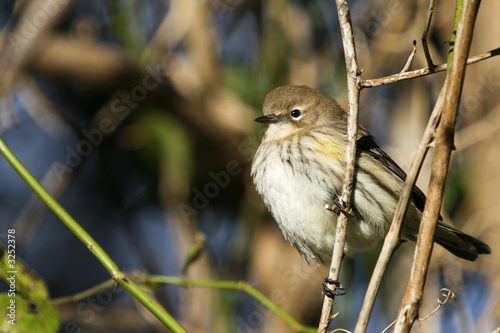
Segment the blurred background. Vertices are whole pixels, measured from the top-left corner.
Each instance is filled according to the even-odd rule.
[[[253,119],[261,114],[262,99],[274,86],[306,83],[346,104],[345,67],[334,1],[250,0],[210,0],[4,1],[0,2],[1,39],[0,44],[0,135],[23,163],[76,220],[98,241],[122,270],[197,279],[244,280],[256,287],[303,324],[317,327],[322,303],[321,283],[329,269],[313,262],[306,263],[283,237],[255,191],[248,171],[263,130]],[[446,221],[490,244],[493,253],[472,263],[457,259],[436,245],[433,255],[421,317],[435,309],[440,288],[449,288],[458,296],[429,318],[415,324],[412,332],[490,332],[500,324],[500,259],[499,254],[500,164],[500,59],[494,58],[468,67],[458,122],[456,141],[443,211]],[[84,246],[39,202],[2,157],[0,161],[0,244],[7,245],[7,229],[16,228],[17,256],[48,283],[51,299],[72,295],[111,278]],[[429,1],[355,1],[350,2],[359,63],[365,79],[395,74],[402,70],[416,39],[418,51],[410,69],[427,67],[420,43]],[[407,171],[444,78],[443,72],[430,76],[361,91],[360,121],[373,132],[379,144]],[[151,293],[189,332],[293,332],[286,323],[244,292],[162,285]],[[60,332],[165,332],[165,328],[122,290],[110,288],[77,302],[59,303]],[[347,286],[347,295],[336,300],[333,312],[340,312],[330,326],[352,330],[377,256],[377,250],[344,261],[341,281]],[[407,280],[414,244],[404,244],[396,253],[385,276],[368,331],[380,332],[395,319]],[[500,44],[499,1],[482,1],[470,55],[497,48]],[[437,2],[429,38],[434,64],[445,63],[455,7],[453,1]],[[198,243],[206,250],[184,270],[188,251]],[[426,192],[429,173],[427,162],[417,183]]]

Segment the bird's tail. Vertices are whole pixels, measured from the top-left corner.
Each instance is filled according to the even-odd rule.
[[[456,229],[441,222],[439,222],[437,226],[435,237],[435,242],[442,246],[456,256],[471,261],[475,261],[479,254],[490,254],[491,250],[488,245],[480,240],[475,238]]]

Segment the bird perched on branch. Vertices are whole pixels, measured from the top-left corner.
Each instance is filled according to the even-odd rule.
[[[347,114],[335,100],[307,86],[286,86],[273,89],[264,100],[263,115],[255,120],[268,126],[255,156],[251,172],[257,190],[288,241],[293,244],[304,258],[323,262],[331,257],[335,238],[337,217],[341,207],[338,198],[341,192],[346,162],[347,132]],[[358,129],[356,163],[351,208],[349,213],[344,254],[350,257],[356,252],[370,249],[383,239],[389,229],[406,177],[405,173],[376,143],[368,130],[359,124]],[[435,235],[435,241],[457,257],[473,261],[481,254],[490,254],[491,250],[487,244],[444,223],[439,220]],[[413,190],[410,203],[401,230],[401,239],[416,241],[422,213],[426,197],[416,185]],[[325,205],[337,206],[337,212],[326,209]]]

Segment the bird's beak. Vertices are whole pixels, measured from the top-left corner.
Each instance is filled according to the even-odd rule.
[[[279,120],[277,116],[273,114],[270,114],[266,115],[256,118],[254,121],[261,123],[268,124],[277,123]]]

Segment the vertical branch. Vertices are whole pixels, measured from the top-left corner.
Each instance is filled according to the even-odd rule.
[[[386,236],[378,259],[368,286],[358,320],[355,329],[354,333],[364,333],[366,329],[382,279],[390,259],[393,253],[399,244],[400,240],[400,231],[409,203],[414,186],[430,144],[433,142],[443,107],[444,99],[448,80],[445,81],[437,100],[418,148],[417,152],[407,176],[390,228]]]
[[[347,0],[336,0],[338,14],[346,64],[348,96],[348,110],[349,114],[347,139],[348,137],[348,144],[346,152],[346,167],[340,203],[346,211],[349,211],[351,200],[355,167],[357,129],[360,87],[359,83],[360,79],[357,61],[349,8]],[[347,217],[344,213],[340,213],[337,222],[336,236],[330,269],[329,278],[332,280],[338,281],[340,273],[340,267],[344,250],[347,222]],[[334,299],[325,296],[320,321],[318,328],[318,332],[325,332],[331,319],[331,315]]]
[[[419,307],[422,301],[424,286],[434,240],[434,234],[440,212],[451,152],[454,148],[453,140],[456,120],[465,72],[467,57],[469,52],[475,20],[480,2],[479,0],[465,0],[460,16],[454,53],[449,74],[449,82],[443,108],[443,114],[437,132],[434,157],[431,165],[432,169],[428,194],[424,210],[412,266],[406,290],[395,326],[395,332],[409,332],[413,323],[418,316]]]

